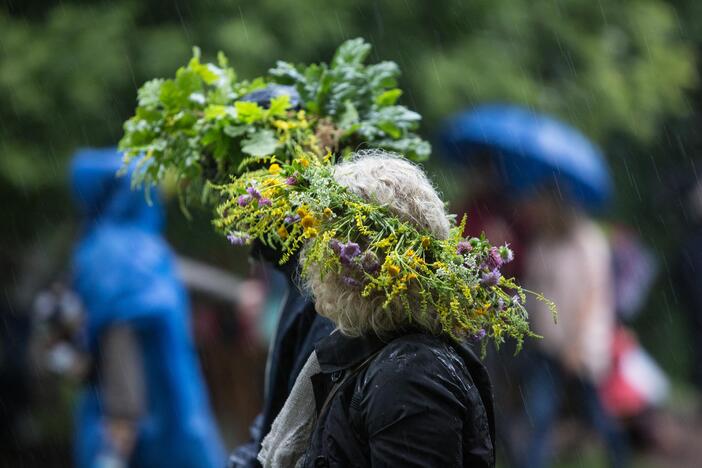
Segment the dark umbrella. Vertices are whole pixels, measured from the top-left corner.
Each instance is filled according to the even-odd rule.
[[[518,196],[531,189],[550,183],[556,184],[559,191],[571,200],[587,209],[595,211],[604,207],[611,197],[612,185],[608,168],[600,150],[578,131],[566,124],[547,116],[522,107],[503,105],[487,105],[457,114],[446,122],[442,136],[442,142],[446,153],[455,160],[470,162],[478,155],[486,152],[496,159],[498,169],[508,189]]]

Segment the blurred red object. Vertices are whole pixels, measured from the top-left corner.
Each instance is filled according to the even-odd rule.
[[[635,416],[653,407],[660,406],[667,397],[669,389],[669,381],[664,373],[652,358],[643,348],[632,331],[620,325],[615,332],[612,346],[613,362],[609,374],[603,381],[600,387],[600,395],[604,406],[612,414],[620,418],[627,418]]]

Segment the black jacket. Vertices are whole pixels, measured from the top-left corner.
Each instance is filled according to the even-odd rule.
[[[274,420],[283,406],[300,371],[312,352],[316,343],[331,333],[334,328],[333,323],[327,319],[316,314],[314,303],[302,294],[292,280],[297,264],[296,258],[282,266],[277,266],[277,259],[263,256],[284,274],[288,281],[288,291],[280,315],[275,335],[270,349],[266,367],[266,379],[262,412],[256,418],[250,429],[251,441],[236,448],[229,458],[229,468],[253,468],[261,466],[256,458],[263,438],[269,431]],[[271,256],[271,252],[264,252],[266,256]]]
[[[403,335],[386,343],[376,338],[347,338],[337,332],[319,342],[316,348],[322,372],[312,378],[319,417],[304,459],[304,467],[412,467],[489,467],[495,464],[493,409],[491,386],[484,366],[467,346],[454,344],[441,338],[419,333]]]

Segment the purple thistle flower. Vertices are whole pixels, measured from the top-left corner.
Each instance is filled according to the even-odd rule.
[[[242,207],[246,206],[251,201],[252,197],[249,195],[240,195],[238,198],[238,205]]]
[[[296,214],[294,215],[289,215],[284,218],[284,222],[288,224],[292,224],[299,221],[300,220],[300,216]]]
[[[329,246],[336,255],[340,255],[342,249],[342,245],[338,240],[333,238],[329,242]]]
[[[271,201],[270,199],[265,197],[261,197],[258,201],[259,206],[260,205],[267,206],[271,206]]]
[[[480,284],[484,286],[495,286],[498,284],[501,274],[497,268],[489,272],[483,273],[480,282]]]
[[[509,247],[507,243],[499,248],[499,253],[503,263],[507,263],[511,262],[514,258],[514,256],[513,252]]]
[[[247,193],[252,197],[257,199],[261,198],[261,194],[260,193],[255,187],[251,186],[250,186],[246,188]]]
[[[480,329],[473,337],[474,339],[479,341],[483,339],[486,335],[486,331],[484,329]]]
[[[343,244],[341,250],[340,254],[341,262],[344,264],[351,264],[354,258],[358,256],[361,252],[360,247],[357,243],[351,242],[346,243],[348,244]]]
[[[512,296],[511,300],[513,304],[519,305],[521,304],[521,300],[520,296],[515,294],[516,295]]]
[[[290,186],[296,185],[298,181],[296,177],[294,176],[290,176],[286,178],[285,183]]]
[[[462,255],[471,252],[473,248],[469,241],[462,241],[457,244],[457,253]]]
[[[360,248],[357,243],[349,242],[346,244],[340,243],[340,250],[339,254],[340,258],[342,264],[348,265],[352,264],[353,259],[360,254]]]
[[[377,272],[380,268],[380,264],[377,255],[371,251],[366,251],[361,259],[361,263],[363,270],[369,273],[373,274]]]
[[[488,254],[488,258],[486,263],[489,269],[498,269],[503,265],[503,260],[497,247],[490,247]]]
[[[232,245],[236,245],[241,246],[246,244],[249,238],[249,236],[245,234],[241,235],[238,235],[234,233],[231,233],[226,236],[229,241]]]
[[[500,311],[504,310],[505,304],[504,300],[500,297],[497,302],[497,310]]]

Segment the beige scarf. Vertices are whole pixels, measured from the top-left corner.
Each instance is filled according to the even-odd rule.
[[[314,426],[316,415],[315,400],[311,377],[321,372],[316,352],[312,352],[297,378],[289,396],[280,412],[274,421],[270,431],[263,440],[260,452],[257,457],[263,468],[286,468],[298,466],[301,462],[309,441]]]

